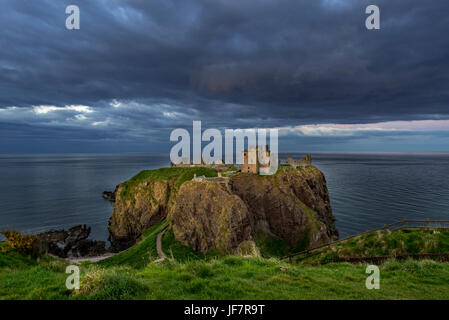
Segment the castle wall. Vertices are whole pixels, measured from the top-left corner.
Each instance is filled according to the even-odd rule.
[[[304,166],[308,166],[312,165],[312,161],[310,153],[309,155],[308,153],[305,157],[297,160],[292,159],[294,158],[288,157],[286,160],[286,164],[287,164],[293,167]]]

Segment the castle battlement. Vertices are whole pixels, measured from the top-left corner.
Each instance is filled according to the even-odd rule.
[[[301,158],[297,160],[295,160],[291,157],[288,157],[286,160],[286,164],[296,168],[297,167],[309,166],[312,165],[312,159],[310,154],[308,154],[303,158]]]

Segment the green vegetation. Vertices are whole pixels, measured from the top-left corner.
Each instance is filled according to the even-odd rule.
[[[277,172],[284,170],[287,171],[292,170],[296,170],[296,168],[286,164],[282,164],[278,166],[278,170]]]
[[[9,250],[9,248],[5,242],[0,242],[0,252],[3,254],[0,254],[0,268],[25,268],[23,267],[33,266],[37,264],[36,260],[31,257],[32,256],[27,256],[22,254],[17,250]]]
[[[293,249],[290,247],[283,241],[262,231],[259,230],[254,238],[256,244],[260,251],[261,256],[267,258],[271,257],[275,257],[279,258],[292,253],[296,252],[301,250]]]
[[[145,267],[150,262],[158,259],[156,247],[156,242],[157,234],[163,231],[168,225],[168,221],[164,220],[158,224],[146,230],[138,241],[137,244],[130,248],[102,261],[98,262],[98,265],[104,267],[127,266],[138,269]]]
[[[228,168],[225,172],[239,171],[238,170],[238,168],[234,166],[232,166]]]
[[[231,176],[227,173],[233,172],[235,173],[240,169],[234,166],[232,166],[230,167],[223,172],[222,173],[223,176]]]
[[[90,266],[84,273],[81,278],[80,285],[80,290],[76,290],[70,293],[70,299],[83,300],[87,299],[92,300],[119,300],[140,299],[144,299],[148,291],[151,291],[150,287],[141,279],[137,275],[135,270],[125,267],[121,267],[99,268],[95,266]]]
[[[47,255],[40,258],[36,258],[24,255],[17,250],[0,252],[0,299],[68,299],[70,291],[66,289],[65,284],[66,276],[65,271],[66,261],[52,257]],[[6,246],[2,242],[1,246]]]
[[[41,256],[43,252],[41,252],[39,240],[35,235],[27,234],[24,235],[17,231],[13,230],[5,230],[0,232],[7,240],[5,244],[3,244],[0,248],[4,253],[10,250],[16,250],[21,253],[25,255],[30,255],[36,257]]]
[[[409,254],[438,253],[449,253],[449,230],[403,229],[394,231],[386,230],[378,231],[359,236],[333,245],[322,249],[317,249],[312,256],[302,259],[302,257],[296,257],[294,261],[304,263],[325,263],[340,258],[360,257],[383,256],[393,256]]]
[[[150,299],[303,299],[383,299],[387,298],[400,299],[447,299],[449,291],[447,284],[449,280],[449,264],[440,264],[429,261],[418,262],[414,261],[408,261],[401,263],[394,261],[384,264],[381,268],[382,275],[381,290],[367,290],[365,286],[366,274],[364,265],[337,264],[315,267],[290,265],[273,259],[251,258],[229,256],[218,259],[195,261],[191,261],[184,263],[169,261],[161,265],[151,265],[139,272],[136,276],[150,288],[145,294],[145,298]]]
[[[260,249],[264,257],[250,257],[201,255],[178,243],[169,228],[162,240],[163,248],[169,259],[157,262],[156,237],[168,224],[165,220],[145,232],[134,247],[96,264],[81,263],[81,290],[70,291],[65,288],[65,267],[69,262],[48,256],[38,259],[26,256],[16,251],[0,252],[0,299],[447,299],[449,295],[449,263],[441,263],[429,260],[418,261],[410,260],[401,261],[390,259],[380,265],[381,275],[380,290],[367,290],[365,286],[366,274],[366,264],[331,263],[323,265],[291,264],[268,256],[279,256],[289,251],[279,242],[260,233],[256,238],[264,245]],[[362,253],[381,254],[397,248],[418,253],[428,249],[434,252],[446,252],[449,248],[449,232],[428,230],[403,230],[403,231],[375,233],[342,243],[338,253],[358,254]]]
[[[65,275],[62,265],[41,261],[37,265],[17,270],[0,267],[0,299],[188,299],[447,299],[449,292],[449,264],[430,261],[415,261],[409,260],[401,262],[390,260],[381,265],[381,290],[369,290],[365,289],[366,265],[353,265],[345,263],[334,263],[316,267],[290,264],[274,259],[254,258],[228,256],[216,259],[181,262],[169,259],[160,264],[150,263],[140,270],[128,267],[102,267],[89,264],[81,266],[81,287],[79,291],[70,291],[65,288]]]
[[[152,170],[144,170],[139,173],[135,176],[125,182],[121,184],[121,192],[120,194],[122,198],[126,199],[130,197],[130,191],[132,187],[142,182],[145,182],[150,180],[154,181],[163,180],[171,180],[174,182],[174,186],[177,188],[185,182],[193,179],[195,173],[198,177],[199,176],[203,175],[207,177],[215,177],[218,175],[216,170],[211,168],[203,167],[174,167],[170,168],[163,168]]]
[[[213,255],[210,253],[206,255],[195,251],[189,247],[183,245],[175,239],[173,232],[170,228],[165,233],[162,239],[162,247],[165,254],[170,258],[176,258],[177,261],[182,261],[202,259]]]

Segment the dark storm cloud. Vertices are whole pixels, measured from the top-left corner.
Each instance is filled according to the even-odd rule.
[[[192,118],[206,121],[208,126],[284,126],[314,123],[356,123],[419,119],[447,119],[449,115],[448,101],[449,95],[449,40],[447,36],[449,4],[446,0],[422,1],[296,0],[227,1],[186,0],[145,1],[141,0],[117,1],[95,0],[83,1],[3,0],[0,15],[0,108],[10,108],[0,120],[9,123],[43,126],[56,126],[92,132],[121,130],[135,137],[150,134],[154,139],[170,128],[189,125]],[[25,112],[22,119],[13,115],[11,107],[29,109],[39,105],[63,107],[70,105],[87,105],[95,112],[79,115],[69,109],[38,116]],[[369,31],[365,28],[365,7],[374,3],[381,8],[381,30]],[[78,5],[81,12],[81,29],[76,31],[65,30],[65,7],[70,4]],[[117,108],[110,106],[114,99],[123,105]]]

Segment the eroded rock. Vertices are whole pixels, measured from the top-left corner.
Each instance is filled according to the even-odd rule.
[[[240,243],[247,241],[252,240],[249,213],[246,205],[238,196],[231,193],[229,189],[224,185],[219,183],[202,181],[203,182],[189,182],[184,184],[180,189],[176,202],[171,211],[169,218],[172,222],[173,231],[176,239],[182,243],[193,248],[193,249],[204,253],[214,248],[224,253],[229,252],[238,247]]]

